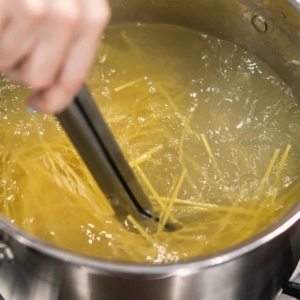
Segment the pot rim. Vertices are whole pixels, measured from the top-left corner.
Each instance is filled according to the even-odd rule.
[[[300,220],[300,201],[277,222],[268,227],[258,234],[251,238],[245,241],[221,251],[209,255],[205,255],[191,259],[187,261],[177,263],[156,265],[111,261],[98,258],[90,257],[67,250],[61,249],[33,236],[9,221],[4,216],[0,215],[0,229],[9,236],[29,248],[67,263],[72,263],[80,267],[92,268],[94,272],[104,273],[102,272],[112,273],[138,275],[155,275],[159,276],[180,274],[182,275],[191,273],[197,270],[210,267],[230,261],[246,254],[254,250],[276,238],[293,226],[296,222]]]

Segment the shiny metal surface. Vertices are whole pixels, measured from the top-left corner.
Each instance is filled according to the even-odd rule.
[[[2,218],[0,224],[0,229],[6,233],[6,242],[14,253],[14,264],[3,262],[0,271],[0,292],[6,300],[18,299],[42,300],[92,300],[96,299],[111,300],[183,300],[268,300],[275,299],[279,293],[282,285],[289,279],[300,257],[300,203],[281,220],[251,240],[232,248],[214,255],[175,265],[152,266],[125,264],[95,260],[60,250],[44,243],[20,230]],[[300,94],[299,78],[300,74],[300,5],[299,0],[121,0],[112,0],[114,22],[133,21],[162,22],[172,23],[204,31],[239,44],[256,54],[277,71],[286,82],[293,88],[296,95]],[[267,29],[263,32],[254,27],[252,21],[254,16],[258,16],[265,21]]]
[[[67,109],[58,115],[57,117],[87,166],[118,217],[123,219],[130,215],[139,220],[151,219],[156,222],[155,213],[149,200],[139,183],[124,156],[115,139],[94,101],[87,88],[83,87],[77,96]]]

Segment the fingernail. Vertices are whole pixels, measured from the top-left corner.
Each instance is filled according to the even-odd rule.
[[[27,109],[28,113],[33,114],[37,113],[37,110],[35,108],[31,107],[27,107]]]

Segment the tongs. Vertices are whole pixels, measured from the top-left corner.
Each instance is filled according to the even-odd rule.
[[[70,106],[64,111],[56,116],[85,163],[115,212],[117,216],[126,217],[130,215],[137,220],[152,219],[157,221],[155,213],[149,200],[130,167],[103,117],[86,87],[83,87]]]

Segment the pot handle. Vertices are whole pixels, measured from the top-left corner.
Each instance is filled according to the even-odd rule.
[[[300,300],[300,284],[298,283],[292,282],[288,282],[283,288],[283,293],[296,299]]]

